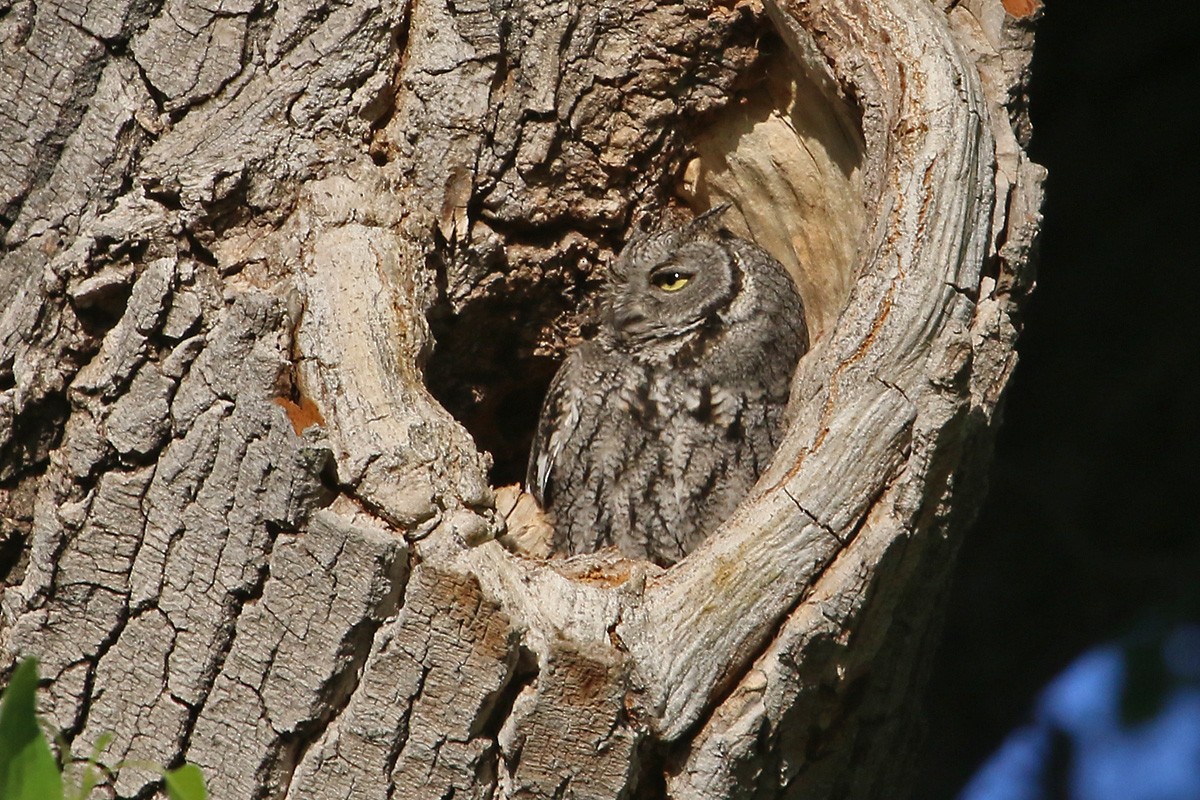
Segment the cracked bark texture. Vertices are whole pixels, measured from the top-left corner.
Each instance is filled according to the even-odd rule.
[[[216,798],[452,797],[903,797],[922,684],[956,547],[980,499],[998,405],[1014,365],[1020,306],[1030,291],[1043,171],[1028,160],[1025,96],[1033,26],[994,0],[768,0],[655,2],[320,0],[10,1],[0,17],[0,363],[0,670],[27,654],[43,660],[46,714],[79,749],[114,731],[108,758],[199,763]],[[669,571],[603,554],[562,562],[507,550],[493,488],[519,471],[553,361],[582,328],[600,270],[637,224],[729,201],[728,223],[787,264],[804,294],[816,343],[795,376],[790,434],[760,485],[706,545]],[[117,796],[152,794],[154,773],[123,769]]]

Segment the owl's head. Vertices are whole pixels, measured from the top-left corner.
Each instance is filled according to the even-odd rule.
[[[610,268],[602,324],[620,342],[633,345],[687,335],[712,319],[735,298],[741,288],[742,270],[735,253],[727,244],[728,234],[718,227],[717,218],[723,207],[702,215],[684,226],[641,235],[631,240]]]

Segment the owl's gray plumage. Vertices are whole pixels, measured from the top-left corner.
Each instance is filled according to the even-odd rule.
[[[614,544],[623,554],[670,565],[691,551],[731,512],[769,462],[779,442],[792,373],[808,342],[802,302],[785,268],[757,246],[717,229],[710,213],[684,226],[633,239],[612,266],[602,300],[598,334],[571,351],[549,388],[529,462],[527,486],[552,520],[556,552],[575,554]]]

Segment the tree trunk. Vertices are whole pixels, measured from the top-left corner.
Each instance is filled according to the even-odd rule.
[[[571,2],[567,0],[404,0],[49,3],[13,0],[0,15],[0,232],[0,482],[1,667],[28,653],[41,657],[50,718],[80,749],[113,730],[108,759],[189,760],[203,767],[214,798],[455,797],[896,797],[904,795],[920,694],[956,545],[980,500],[999,399],[1014,366],[1019,307],[1029,292],[1043,173],[1024,155],[1031,9],[996,0]],[[788,437],[755,491],[701,549],[668,571],[611,555],[544,560],[496,487],[519,477],[542,393],[606,262],[637,224],[728,200],[727,223],[769,250],[793,272],[809,310],[814,346],[796,373]],[[115,787],[121,797],[144,793],[157,776],[127,767]]]

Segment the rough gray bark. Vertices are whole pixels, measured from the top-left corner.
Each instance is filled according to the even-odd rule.
[[[573,3],[566,0],[329,3],[322,0],[14,3],[0,17],[0,149],[0,589],[0,665],[36,653],[49,680],[47,713],[80,747],[113,730],[110,759],[189,760],[204,768],[215,797],[895,797],[903,793],[920,689],[956,544],[979,501],[997,406],[1015,362],[1016,313],[1029,290],[1043,171],[1027,160],[1024,88],[1033,32],[994,0]],[[524,457],[540,393],[599,271],[633,225],[682,203],[698,207],[732,201],[731,222],[791,268],[809,308],[816,344],[795,375],[791,430],[768,475],[713,540],[668,572],[604,554],[563,563],[508,550],[488,467],[499,484]],[[118,794],[143,793],[154,774],[123,770]]]

